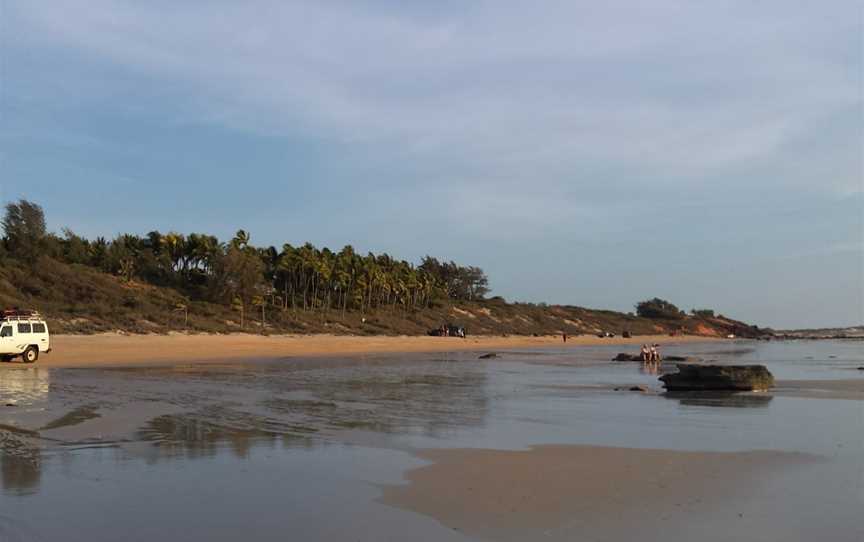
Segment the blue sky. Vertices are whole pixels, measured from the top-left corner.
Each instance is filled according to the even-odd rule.
[[[0,0],[0,201],[27,198],[43,204],[53,230],[66,226],[87,236],[158,230],[211,232],[228,239],[239,227],[251,231],[255,244],[303,243],[387,252],[416,262],[426,253],[485,268],[495,293],[513,300],[542,301],[627,310],[638,300],[659,295],[685,308],[714,307],[725,314],[780,328],[864,323],[864,185],[862,179],[862,12],[859,2],[734,1],[486,2],[307,1],[203,2],[92,0],[85,2]]]

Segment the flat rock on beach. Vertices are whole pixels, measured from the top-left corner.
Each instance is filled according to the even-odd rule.
[[[716,390],[743,391],[768,390],[775,384],[773,376],[764,365],[713,365],[677,364],[678,372],[666,374],[659,378],[668,391],[683,391]]]

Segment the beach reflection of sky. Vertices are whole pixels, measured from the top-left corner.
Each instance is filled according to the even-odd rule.
[[[403,470],[419,463],[409,451],[429,447],[523,448],[536,444],[578,444],[685,450],[737,451],[760,449],[813,453],[831,459],[814,474],[796,476],[821,481],[807,491],[837,505],[829,515],[845,522],[863,493],[845,473],[864,473],[864,412],[861,401],[799,398],[761,394],[663,395],[656,375],[641,371],[638,363],[610,363],[609,358],[628,347],[606,346],[503,354],[499,359],[479,361],[476,353],[367,357],[358,359],[131,370],[66,370],[21,372],[0,387],[6,396],[20,388],[26,407],[3,412],[3,423],[25,422],[59,429],[42,431],[48,437],[64,436],[63,418],[44,424],[64,410],[85,404],[100,409],[102,418],[87,419],[70,429],[110,427],[111,414],[146,403],[148,416],[119,436],[103,442],[89,437],[73,442],[35,441],[16,437],[19,445],[0,453],[3,490],[0,495],[0,533],[31,540],[33,532],[54,540],[71,520],[92,538],[108,540],[132,525],[141,539],[179,532],[191,522],[196,524],[186,539],[233,539],[249,521],[264,527],[256,540],[283,539],[285,524],[299,539],[344,538],[354,530],[365,534],[360,539],[379,539],[418,525],[427,540],[460,540],[460,536],[416,515],[375,505],[376,484],[398,482]],[[851,368],[861,364],[861,342],[827,342],[690,344],[663,348],[666,355],[693,355],[726,363],[766,363],[779,378],[863,378]],[[369,524],[368,517],[396,520],[396,524]],[[327,509],[339,509],[339,521],[327,521]],[[775,483],[788,488],[797,483],[787,477]],[[632,385],[645,386],[648,393],[625,391]],[[837,487],[848,505],[837,504]],[[142,518],[139,509],[148,509],[150,518]],[[110,518],[96,511],[111,508]]]

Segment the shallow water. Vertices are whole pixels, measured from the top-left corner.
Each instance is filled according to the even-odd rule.
[[[236,540],[242,536],[250,540],[467,540],[433,519],[376,503],[380,485],[399,483],[405,470],[423,464],[412,455],[414,449],[466,447],[513,449],[539,444],[576,444],[707,451],[779,450],[815,454],[825,459],[812,467],[791,471],[759,488],[743,506],[754,513],[735,525],[716,526],[726,539],[804,540],[817,534],[823,540],[859,540],[864,535],[858,515],[864,506],[864,401],[789,397],[781,394],[663,395],[655,374],[641,370],[639,364],[607,361],[628,347],[606,346],[504,352],[500,358],[480,361],[475,353],[367,357],[140,369],[48,369],[0,366],[0,405],[0,429],[0,540]],[[864,379],[864,342],[729,342],[664,347],[665,355],[691,355],[723,363],[765,363],[778,379]],[[633,385],[648,386],[649,393],[613,390]],[[687,539],[682,532],[663,534],[663,540]]]

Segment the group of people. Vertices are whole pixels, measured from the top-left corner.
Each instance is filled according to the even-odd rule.
[[[434,336],[447,337],[453,337],[466,338],[466,333],[465,328],[460,326],[443,325],[438,328],[430,331],[429,334]]]
[[[643,344],[641,348],[640,355],[641,361],[644,363],[658,363],[662,360],[659,351],[659,346],[661,345],[655,343],[651,345]]]

